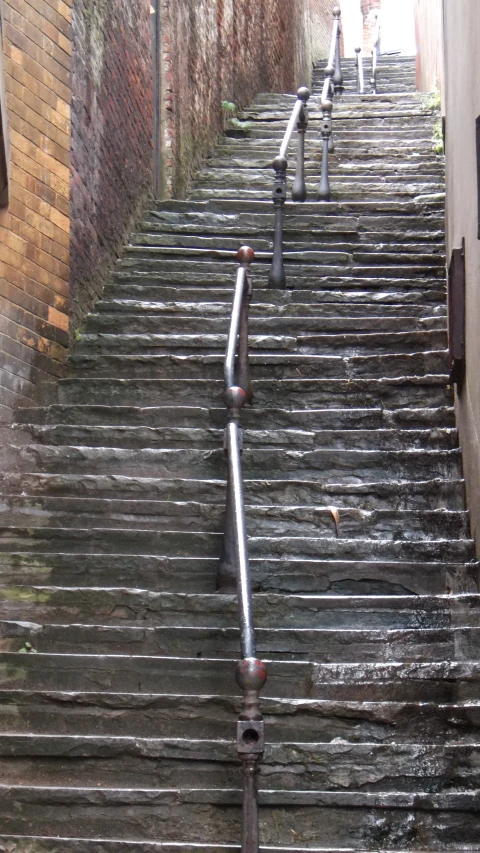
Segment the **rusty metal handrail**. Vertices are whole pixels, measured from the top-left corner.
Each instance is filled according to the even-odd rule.
[[[258,853],[259,845],[258,820],[258,795],[257,786],[258,766],[264,752],[264,723],[259,704],[259,693],[266,681],[267,675],[265,664],[256,657],[255,635],[243,492],[243,479],[241,457],[243,444],[240,417],[242,408],[252,397],[248,360],[248,310],[253,288],[250,267],[254,259],[254,251],[243,245],[237,255],[240,265],[237,274],[224,366],[225,393],[224,397],[228,412],[228,422],[225,431],[224,447],[227,457],[227,488],[226,511],[223,550],[219,567],[218,586],[220,591],[233,591],[236,587],[239,613],[241,661],[237,665],[235,678],[242,691],[242,708],[237,725],[237,753],[242,763],[243,777],[242,853]]]
[[[272,263],[269,275],[269,288],[286,289],[286,279],[283,261],[283,207],[287,197],[286,180],[288,164],[287,156],[288,150],[295,128],[298,133],[298,142],[295,177],[292,188],[292,200],[302,202],[306,201],[307,193],[305,178],[305,135],[308,124],[307,102],[310,96],[310,90],[306,87],[300,87],[297,93],[297,98],[280,147],[279,153],[272,163],[275,174],[272,195],[275,212],[275,219]]]

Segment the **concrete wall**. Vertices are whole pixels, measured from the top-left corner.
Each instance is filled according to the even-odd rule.
[[[431,92],[437,89],[443,92],[443,0],[415,0],[415,23],[417,50],[417,87],[419,91]]]
[[[71,0],[52,2],[48,0],[3,0],[3,44],[8,133],[10,148],[10,179],[8,204],[0,213],[0,419],[8,420],[13,407],[31,397],[38,382],[61,372],[68,344],[70,158],[71,42]]]
[[[309,83],[312,66],[310,24],[310,0],[193,0],[162,0],[163,76],[166,84],[163,120],[166,140],[165,179],[164,192],[181,198],[185,193],[191,178],[223,128],[222,101],[229,101],[242,108],[258,91],[292,92],[303,83]]]
[[[463,236],[466,241],[466,270],[467,282],[466,305],[466,350],[467,364],[466,383],[456,403],[460,436],[464,452],[464,472],[467,483],[468,504],[471,512],[473,533],[476,538],[480,556],[480,381],[479,376],[480,350],[480,242],[477,237],[478,220],[477,203],[477,169],[475,143],[475,120],[480,114],[480,18],[477,0],[445,0],[445,91],[446,113],[447,219],[447,259],[454,247],[460,247]]]
[[[71,328],[75,331],[101,291],[110,271],[139,215],[152,186],[152,135],[153,131],[152,48],[150,21],[150,3],[145,0],[73,0],[72,146],[71,251]]]

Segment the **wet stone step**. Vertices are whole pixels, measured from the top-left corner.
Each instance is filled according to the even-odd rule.
[[[85,555],[90,554],[113,555],[119,553],[148,556],[154,554],[188,559],[191,554],[204,558],[220,558],[224,533],[181,530],[160,531],[156,529],[121,528],[68,528],[44,527],[40,528],[0,527],[0,551],[5,554],[46,554],[65,553]],[[320,535],[311,535],[278,535],[274,538],[258,535],[249,535],[249,547],[252,558],[267,560],[293,557],[302,559],[365,560],[386,561],[399,560],[410,561],[457,562],[464,563],[475,558],[473,542],[465,539],[451,540],[421,538],[414,540],[340,538]]]
[[[119,834],[124,840],[153,841],[159,837],[167,841],[176,841],[178,825],[185,826],[183,842],[196,843],[200,833],[206,844],[236,844],[240,830],[241,789],[171,789],[145,788],[141,790],[80,788],[62,788],[3,786],[0,790],[0,811],[3,833],[25,835],[34,824],[38,834],[61,838],[68,824],[71,836],[84,837],[86,824],[90,838],[117,839]],[[378,842],[387,844],[390,851],[398,847],[398,840],[422,841],[424,849],[443,850],[451,840],[457,845],[469,845],[478,831],[476,794],[385,793],[264,791],[261,795],[260,837],[262,843],[288,847],[294,831],[296,842],[308,847],[318,847],[318,840],[328,833],[331,846],[345,848],[355,843],[355,850],[371,849]]]
[[[421,481],[400,481],[392,480],[351,484],[316,481],[307,477],[287,480],[244,479],[246,500],[250,503],[285,505],[303,504],[317,506],[331,506],[338,510],[348,507],[369,511],[377,509],[406,510],[443,510],[447,504],[449,511],[463,511],[465,499],[465,485],[462,479],[437,479]],[[111,475],[25,474],[19,475],[7,474],[5,478],[5,488],[12,497],[4,499],[4,509],[12,503],[15,507],[16,497],[25,497],[26,506],[30,504],[39,511],[48,506],[49,499],[90,501],[92,507],[104,508],[103,503],[107,501],[135,501],[137,508],[155,506],[155,502],[169,499],[217,503],[225,501],[226,479],[174,479]]]
[[[453,561],[445,563],[428,560],[405,559],[402,555],[384,559],[361,559],[354,554],[346,559],[298,558],[250,558],[253,592],[292,594],[355,595],[413,595],[478,592],[479,567],[473,560],[467,563]],[[116,586],[146,587],[153,591],[176,592],[180,588],[187,593],[210,594],[217,591],[218,554],[214,557],[176,557],[117,553],[113,555],[99,554],[98,550],[87,555],[78,553],[73,561],[70,553],[51,552],[31,554],[22,551],[0,552],[0,577],[3,583],[18,584],[20,577],[23,583],[78,586],[82,588],[108,586],[114,577]]]
[[[478,658],[480,643],[480,628],[468,628],[452,629],[373,630],[351,629],[256,629],[257,653],[272,660],[295,661],[305,660],[324,663],[345,662],[387,662],[391,660],[412,662],[439,661],[446,659],[469,660]],[[237,662],[240,638],[238,628],[125,627],[96,625],[52,625],[43,626],[21,622],[0,622],[0,648],[2,652],[20,652],[27,642],[38,653],[74,654],[80,647],[83,654],[173,655],[177,657],[228,658]]]
[[[202,594],[168,593],[126,588],[94,588],[16,585],[0,587],[0,614],[2,619],[13,621],[21,608],[30,623],[35,622],[39,625],[74,623],[121,626],[173,627],[202,627],[231,628],[237,625],[237,604],[235,594]],[[388,630],[442,630],[460,626],[479,627],[478,595],[400,596],[344,596],[286,595],[272,594],[255,594],[254,602],[257,625],[263,628],[284,628]]]
[[[228,695],[170,695],[93,692],[27,692],[20,689],[0,690],[0,719],[3,733],[29,734],[29,730],[42,734],[114,736],[160,737],[223,738],[230,740],[240,708],[240,697]],[[480,705],[474,702],[451,705],[428,703],[387,702],[383,703],[277,699],[262,697],[262,706],[270,744],[287,741],[327,743],[339,738],[343,743],[416,743],[420,738],[422,743],[477,743],[480,724]]]
[[[57,786],[72,786],[129,787],[128,774],[133,785],[187,787],[191,777],[191,764],[194,760],[204,788],[219,787],[232,788],[238,784],[239,766],[232,741],[212,740],[151,739],[41,736],[37,738],[11,735],[0,737],[0,753],[5,769],[4,784],[25,785],[23,774],[31,759],[35,759],[28,782],[29,786],[39,784],[53,759],[58,763]],[[417,744],[400,746],[299,743],[267,745],[260,770],[259,786],[262,791],[320,791],[390,792],[451,793],[462,791],[462,775],[473,787],[478,782],[478,745],[421,746]]]
[[[261,474],[270,480],[299,478],[306,473],[310,479],[322,482],[362,483],[374,480],[387,481],[399,477],[414,480],[422,480],[443,477],[448,479],[460,476],[461,454],[459,449],[445,450],[405,449],[400,451],[372,449],[324,449],[304,450],[266,449],[245,447],[243,454],[243,468],[246,479]],[[24,472],[104,474],[151,477],[212,478],[224,478],[226,470],[223,447],[215,449],[156,448],[136,449],[72,446],[27,445],[7,449],[12,459],[12,467]]]
[[[86,839],[66,838],[26,837],[1,835],[0,840],[0,853],[10,853],[14,850],[18,853],[33,853],[35,845],[48,845],[49,853],[62,853],[67,850],[71,853],[133,853],[178,853],[198,853],[198,848],[195,844],[143,842],[131,842],[111,841],[104,839],[90,840]],[[235,853],[241,849],[232,845],[226,846],[202,844],[201,849],[207,853]],[[290,848],[260,846],[261,853],[289,853]],[[321,853],[357,853],[352,849],[329,848],[322,848]],[[451,853],[471,853],[471,849],[456,847],[450,847]],[[421,853],[437,853],[431,849]],[[359,853],[367,853],[362,849]]]
[[[456,428],[453,406],[399,408],[391,410],[380,406],[365,408],[313,408],[309,409],[261,408],[257,404],[243,408],[242,422],[244,429],[302,429],[306,430],[337,429],[343,430],[358,429],[431,429]],[[19,408],[16,413],[17,424],[68,425],[88,425],[125,427],[184,428],[224,428],[226,421],[225,406],[201,407],[174,405],[138,407],[121,405],[115,406],[87,403],[83,404],[56,404],[45,406]]]
[[[346,380],[340,379],[256,380],[254,390],[256,407],[277,408],[280,399],[284,407],[292,409],[356,408],[419,409],[424,407],[427,392],[430,408],[452,406],[452,391],[447,387],[448,375],[420,377],[402,377],[391,379],[362,379]],[[82,379],[62,379],[55,385],[42,387],[43,403],[81,404],[143,407],[174,406],[212,406],[216,408],[222,405],[223,385],[222,380],[167,380],[98,378]]]
[[[430,511],[400,510],[365,510],[360,507],[340,507],[300,505],[250,504],[247,491],[246,517],[250,535],[272,535],[313,536],[317,535],[348,538],[356,537],[386,540],[390,538],[398,541],[434,540],[440,537],[468,538],[468,513],[437,510]],[[172,501],[143,502],[106,500],[103,506],[80,499],[44,500],[11,497],[2,499],[0,507],[2,525],[12,527],[42,528],[55,526],[65,528],[130,528],[163,530],[168,531],[179,527],[183,530],[193,532],[197,530],[222,532],[225,510],[225,503]]]
[[[458,435],[455,429],[443,428],[416,430],[377,429],[373,435],[371,429],[331,430],[282,429],[274,430],[244,429],[244,445],[250,447],[282,447],[302,450],[329,447],[338,449],[355,448],[404,450],[409,449],[455,449],[458,445]],[[76,425],[61,425],[55,426],[31,426],[28,431],[34,440],[49,445],[66,445],[106,447],[142,448],[207,447],[217,448],[223,441],[222,428],[212,429],[163,427],[127,427]]]

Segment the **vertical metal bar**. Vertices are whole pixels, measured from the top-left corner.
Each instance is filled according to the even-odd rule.
[[[357,80],[357,94],[364,94],[364,82],[363,63],[363,59],[361,51],[361,47],[355,48],[356,58]]]
[[[333,82],[335,87],[335,94],[341,95],[344,90],[343,81],[344,83],[341,62],[341,55],[340,42],[342,31],[340,20],[341,14],[341,10],[339,6],[336,6],[333,11],[334,18],[338,22],[336,30],[336,39],[335,54]]]
[[[331,132],[331,121],[332,105],[331,101],[325,101],[322,105],[322,165],[321,178],[317,194],[317,199],[323,201],[329,201],[331,198],[331,193],[329,179],[329,140]]]
[[[298,141],[295,178],[292,189],[292,200],[303,202],[307,199],[307,191],[305,179],[305,136],[308,125],[308,120],[307,103],[310,96],[310,90],[305,87],[301,87],[297,93],[297,98],[302,101],[303,105],[297,124]]]
[[[286,289],[286,279],[283,260],[283,208],[286,198],[286,173],[288,164],[286,158],[282,156],[277,156],[274,160],[272,164],[275,171],[275,176],[272,194],[275,210],[275,220],[273,246],[273,257],[269,275],[268,284],[270,288],[282,289]]]

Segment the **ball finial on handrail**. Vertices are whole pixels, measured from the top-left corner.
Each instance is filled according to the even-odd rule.
[[[341,16],[341,9],[339,5],[337,5],[333,8],[332,13],[335,19],[336,18],[340,18]]]
[[[248,246],[241,246],[237,253],[237,259],[240,264],[250,264],[254,261],[255,257],[255,253],[254,253],[253,249]]]
[[[355,50],[356,53],[359,54],[360,54],[361,50],[361,47],[356,47]]]
[[[333,108],[333,104],[331,100],[326,100],[321,102],[321,107],[323,112],[326,113],[332,113]]]
[[[301,100],[305,103],[307,102],[310,97],[311,93],[309,89],[305,86],[303,86],[298,89],[297,94],[297,99]]]

